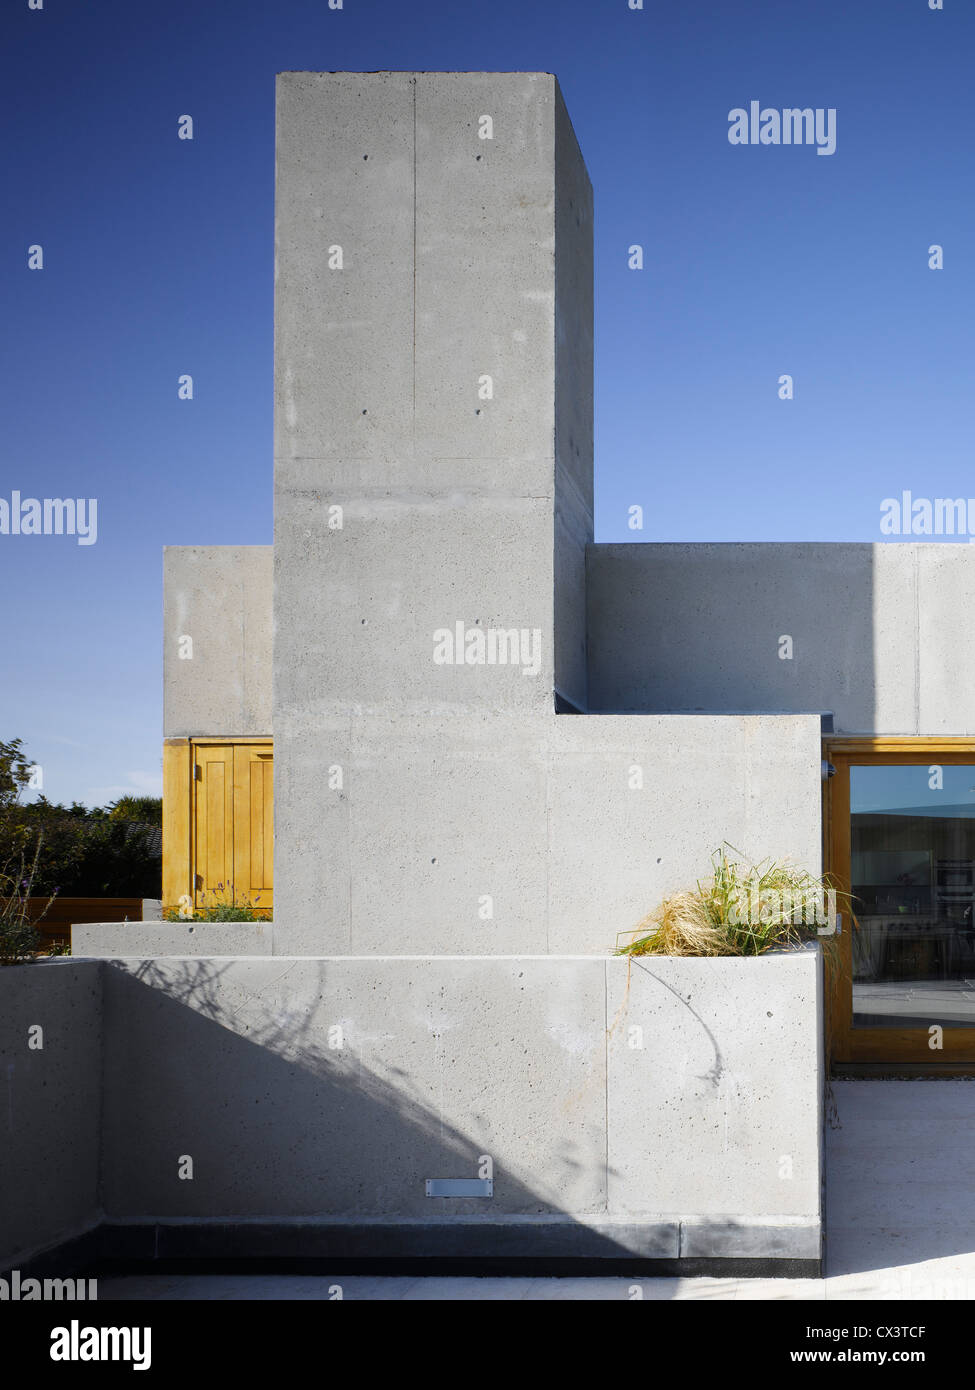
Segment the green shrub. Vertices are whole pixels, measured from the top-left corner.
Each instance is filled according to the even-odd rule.
[[[21,740],[0,741],[0,964],[27,959],[39,949],[41,939],[27,920],[27,898],[48,897],[48,907],[56,894],[66,897],[157,897],[161,896],[161,798],[126,796],[103,808],[89,808],[76,802],[68,806],[52,803],[44,796],[25,804],[20,799],[30,780],[30,765]]]
[[[108,808],[89,808],[76,802],[66,806],[50,802],[44,796],[25,804],[8,803],[0,820],[0,864],[42,842],[34,879],[34,894],[47,895],[57,892],[64,897],[140,897],[157,898],[161,896],[161,834],[157,825],[114,814],[120,803]],[[154,815],[151,805],[141,806],[141,798],[134,800],[134,808]],[[0,756],[0,786],[3,778],[3,764]]]
[[[260,894],[255,894],[255,904],[237,902],[233,883],[225,885],[220,883],[214,892],[204,892],[202,906],[194,908],[188,895],[180,900],[181,907],[164,910],[164,919],[173,922],[187,921],[200,922],[252,922],[266,920],[270,917],[269,909],[263,909],[259,906]]]

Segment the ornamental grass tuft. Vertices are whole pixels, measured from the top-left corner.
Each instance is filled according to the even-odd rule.
[[[636,938],[616,950],[619,955],[716,956],[757,956],[772,950],[791,949],[813,940],[821,939],[828,953],[835,954],[836,941],[835,928],[837,896],[848,900],[848,895],[839,893],[827,876],[819,878],[787,861],[766,860],[754,865],[729,856],[727,852],[740,853],[727,845],[712,854],[713,873],[709,879],[698,882],[694,889],[672,893],[628,934]]]

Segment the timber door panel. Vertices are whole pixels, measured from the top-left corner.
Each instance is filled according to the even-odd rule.
[[[234,859],[236,900],[258,908],[271,907],[273,900],[273,757],[271,751],[258,745],[234,745]]]
[[[194,747],[195,821],[195,841],[193,895],[195,905],[200,906],[226,894],[229,902],[234,876],[234,749],[232,745],[200,745]]]
[[[270,910],[273,905],[273,755],[270,743],[194,742],[192,762],[193,792],[193,901],[198,908],[224,902]]]

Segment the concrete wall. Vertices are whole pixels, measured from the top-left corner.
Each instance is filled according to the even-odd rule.
[[[640,1223],[660,1256],[677,1258],[680,1219],[694,1227],[695,1253],[819,1255],[819,984],[816,952],[761,960],[626,962],[620,959],[320,960],[223,962],[159,960],[106,967],[106,1014],[127,1044],[108,1053],[105,1125],[106,1213],[112,1220],[287,1216],[426,1221],[541,1216]],[[483,1154],[493,1160],[494,1194],[490,1199],[431,1199],[424,1196],[427,1177],[475,1177]],[[194,1155],[194,1181],[178,1181],[176,1157]],[[791,1177],[781,1177],[783,1154],[791,1159]]]
[[[272,612],[272,569],[271,546],[217,547],[164,547],[164,737],[213,735],[268,736],[272,731],[271,698]],[[188,635],[192,640],[192,657],[180,658],[180,640]]]
[[[424,723],[363,716],[321,736],[314,751],[324,785],[333,780],[324,812],[308,821],[300,804],[277,809],[277,836],[285,838],[311,895],[308,910],[286,917],[277,903],[274,924],[89,924],[72,929],[75,955],[189,954],[232,955],[438,954],[453,956],[606,952],[669,892],[692,885],[708,872],[711,853],[727,843],[748,858],[789,857],[816,873],[821,868],[821,726],[817,716],[552,716],[535,719],[487,716],[456,721],[431,718]]]
[[[582,274],[591,221],[584,167],[565,119],[556,125],[556,79],[543,73],[285,73],[278,78],[275,345],[275,441],[276,707],[296,723],[322,713],[388,706],[425,712],[432,707],[551,709],[553,683],[553,551],[556,403],[556,207],[575,193],[586,222],[573,220],[567,276]],[[509,667],[446,667],[433,662],[433,632],[459,621],[469,626],[541,629],[543,661],[535,678]],[[566,341],[560,358],[572,389],[586,373]],[[566,306],[562,332],[582,322],[582,314]],[[329,246],[342,247],[343,268],[328,268]],[[493,120],[493,139],[477,136],[482,114]],[[585,448],[584,401],[573,447]],[[493,399],[478,394],[484,375],[493,378]],[[343,507],[341,530],[330,509]]]
[[[669,890],[692,884],[707,871],[711,853],[726,840],[747,856],[790,855],[814,871],[821,857],[820,722],[815,716],[749,717],[507,717],[402,719],[366,715],[320,731],[309,752],[320,772],[321,805],[279,796],[276,811],[275,954],[605,952]],[[282,879],[288,874],[304,889],[300,907]]]
[[[276,917],[284,926],[319,909],[326,866],[312,850],[335,811],[326,773],[351,719],[436,721],[445,737],[452,717],[462,747],[465,718],[552,712],[556,684],[574,703],[585,704],[583,547],[591,534],[591,187],[553,76],[541,73],[288,73],[278,81],[275,345],[275,656]],[[451,665],[435,662],[435,634],[457,626],[476,635],[515,630],[538,635],[537,661]],[[375,759],[384,760],[376,721],[370,727]],[[341,247],[343,268],[329,268],[330,248]],[[478,138],[488,116],[493,138]],[[386,814],[375,805],[375,835]]]
[[[584,554],[591,535],[592,190],[554,78],[547,74],[289,73],[278,81],[275,344],[275,540],[274,551],[275,923],[260,927],[92,926],[75,930],[76,949],[122,957],[0,972],[0,1005],[16,1144],[6,1196],[16,1217],[0,1256],[78,1227],[99,1197],[109,1223],[152,1231],[149,1253],[168,1253],[185,1227],[185,1253],[304,1254],[317,1230],[323,1254],[541,1255],[820,1259],[822,1030],[819,956],[815,949],[756,960],[621,960],[606,953],[669,890],[695,882],[723,841],[752,857],[786,856],[820,867],[820,723],[814,714],[555,716],[553,694],[586,708]],[[166,737],[268,734],[269,550],[171,548],[166,554]],[[538,666],[435,663],[434,632],[538,629]],[[71,1055],[48,1091],[20,1055],[33,1011]],[[35,1208],[50,1175],[36,1162],[35,1137],[45,1158],[56,1141],[80,1170],[53,1213]],[[484,1199],[427,1198],[427,1178],[472,1178],[490,1161],[495,1191]],[[193,637],[193,659],[178,660],[182,635]]]
[[[275,479],[275,954],[420,952],[474,954],[605,950],[667,890],[698,879],[723,839],[756,856],[789,852],[815,868],[819,857],[819,725],[816,719],[754,722],[566,719],[553,714],[553,691],[586,706],[584,557],[592,518],[592,189],[555,80],[548,74],[289,73],[278,82]],[[434,662],[434,632],[469,629],[539,629],[538,667]],[[485,372],[494,380],[493,400],[477,395]],[[477,137],[485,116],[493,121],[491,140]]]
[[[118,1225],[193,1222],[195,1253],[206,1251],[206,1228],[232,1230],[235,1254],[271,1252],[260,1227],[279,1222],[279,1255],[305,1253],[303,1222],[324,1229],[322,1252],[386,1253],[394,1230],[400,1253],[560,1253],[599,1256],[820,1258],[821,991],[818,953],[814,949],[753,960],[641,960],[577,958],[243,960],[176,958],[84,963],[0,972],[7,1070],[20,1051],[26,1022],[47,1020],[50,1053],[34,1054],[30,1067],[49,1069],[14,1083],[12,1117],[18,1148],[4,1153],[3,1196],[10,1209],[2,1258],[76,1223],[91,1208],[97,1135],[102,1143],[101,1188],[106,1220]],[[476,1177],[490,1158],[495,1190],[490,1198],[428,1198],[426,1178]],[[93,1021],[99,969],[104,993],[104,1090],[101,1108],[93,1100],[101,1068]],[[64,1206],[69,1178],[77,1185],[74,1206]]]
[[[74,958],[100,958],[162,956],[270,956],[272,952],[273,923],[266,921],[255,922],[199,923],[164,922],[160,920],[151,923],[111,922],[76,924],[71,927],[71,953]]]
[[[0,1106],[0,1265],[20,1263],[36,1251],[79,1234],[100,1220],[99,1166],[102,1113],[102,1064],[103,1028],[99,963],[56,960],[0,969],[0,1056],[4,1094]]]
[[[590,546],[588,557],[590,709],[603,711],[726,710],[830,710],[838,733],[975,736],[975,664],[963,636],[964,615],[975,605],[975,550],[965,544],[655,544]],[[781,637],[793,639],[793,659],[779,658]]]
[[[593,191],[559,87],[555,82],[555,384],[554,679],[557,692],[581,711],[587,708],[586,599],[586,546],[593,540]]]

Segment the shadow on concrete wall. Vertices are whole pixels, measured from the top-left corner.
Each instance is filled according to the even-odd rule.
[[[560,1184],[570,1184],[579,1162],[570,1134],[560,1137],[545,1192],[534,1191],[495,1163],[493,1199],[427,1199],[426,1177],[477,1177],[479,1157],[491,1146],[447,1123],[422,1098],[406,1057],[381,1075],[349,1049],[328,1048],[321,1017],[305,1007],[275,1012],[253,998],[229,1007],[226,977],[236,963],[189,960],[141,963],[133,973],[105,964],[106,1048],[104,1079],[102,1199],[107,1221],[117,1223],[206,1221],[231,1224],[223,1246],[206,1245],[211,1254],[287,1257],[287,1231],[265,1238],[247,1222],[313,1222],[324,1217],[346,1219],[362,1231],[374,1220],[370,1251],[376,1255],[578,1256],[641,1263],[627,1248],[577,1222],[551,1197]],[[364,1248],[345,1229],[324,1233],[315,1244],[296,1231],[291,1253],[343,1256]],[[513,1216],[553,1216],[550,1229],[501,1224]],[[185,1253],[186,1232],[169,1240],[169,1254]],[[484,1248],[469,1236],[472,1220],[485,1226]],[[425,1222],[434,1225],[426,1250],[415,1228]],[[192,1179],[178,1176],[186,1158],[192,1158]],[[379,1218],[393,1225],[386,1236],[375,1229]],[[319,993],[324,993],[325,962],[319,962]],[[413,1222],[413,1233],[407,1241],[402,1224]]]
[[[45,1021],[45,1051],[20,1078],[12,1111],[17,1146],[0,1148],[0,1185],[7,1211],[23,1218],[0,1231],[0,1264],[58,1277],[148,1266],[155,1272],[208,1268],[220,1260],[254,1270],[285,1264],[295,1272],[377,1272],[376,1259],[400,1273],[694,1274],[816,1273],[818,1263],[806,1237],[772,1223],[757,1233],[749,1217],[623,1214],[644,1205],[626,1194],[628,1160],[608,1168],[600,1029],[576,1040],[597,1048],[597,1061],[556,1040],[545,1058],[518,1026],[536,1007],[525,993],[521,1014],[498,1011],[499,994],[468,994],[480,1024],[450,1033],[448,984],[358,968],[343,972],[340,961],[174,958],[138,961],[63,961],[6,974],[0,1016],[3,1057],[16,1060],[37,1017]],[[655,1102],[633,1092],[634,1123],[621,1125],[622,1151],[641,1166],[650,1147],[662,1163],[679,1161],[659,1110],[640,1134],[639,1109]],[[485,1153],[494,1160],[494,1194],[487,1200],[427,1198],[425,1178],[474,1178]],[[700,1076],[713,1086],[723,1064],[710,1028]],[[344,1047],[329,1046],[334,1015],[357,1019]],[[609,1181],[620,1184],[616,1219],[607,1215]],[[497,1051],[484,1041],[491,1017],[498,1019]]]
[[[750,713],[833,711],[836,731],[869,733],[878,727],[878,695],[875,653],[876,589],[873,546],[866,544],[598,544],[587,551],[589,707],[591,713],[739,712]],[[904,683],[910,695],[904,710],[913,709],[915,627],[914,611],[879,615],[889,628],[903,625]],[[905,608],[909,608],[910,575],[905,571]]]

